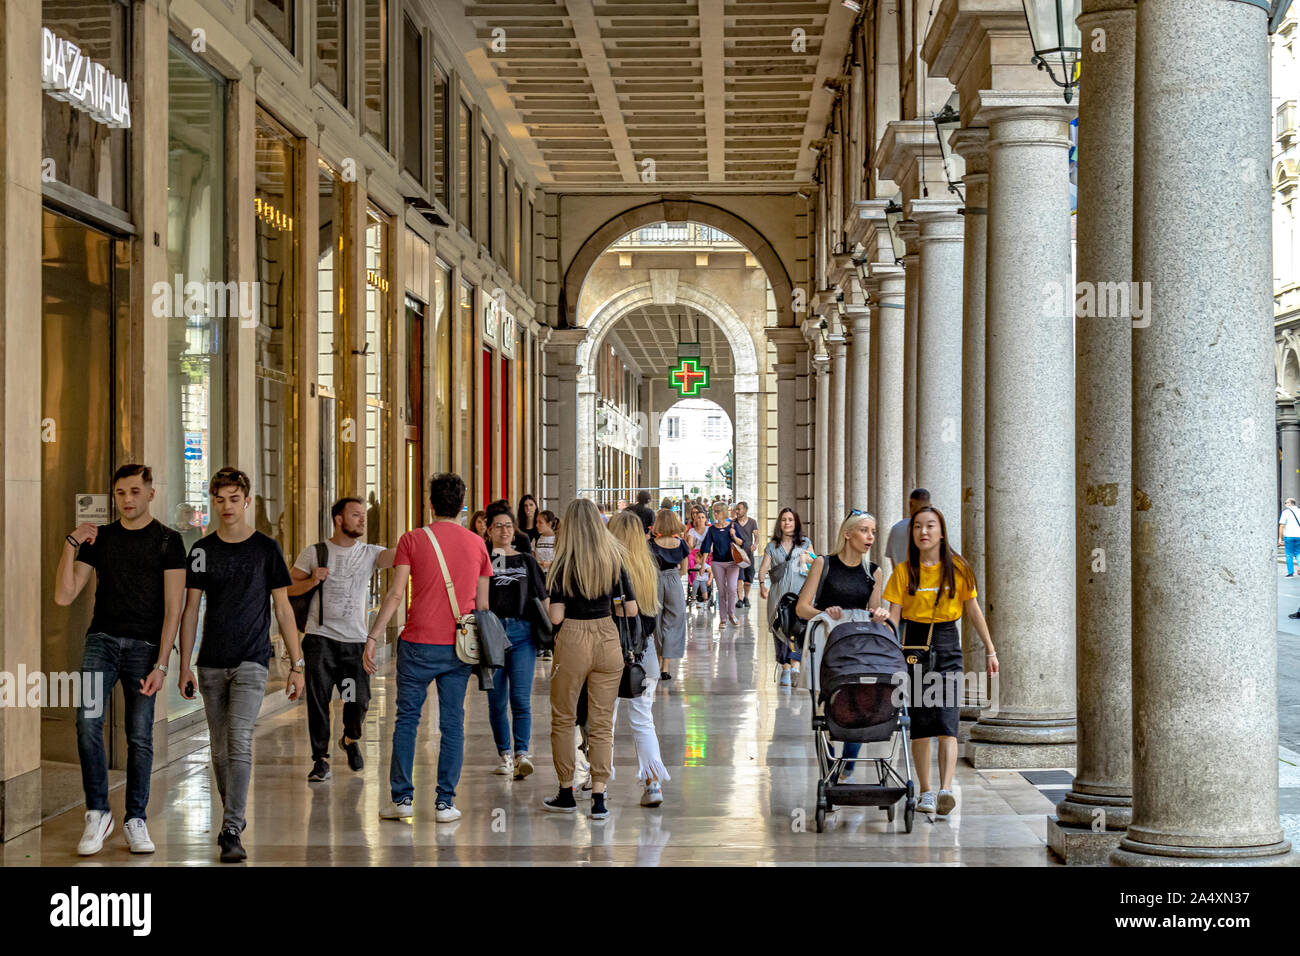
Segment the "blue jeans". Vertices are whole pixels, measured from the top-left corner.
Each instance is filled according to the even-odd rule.
[[[842,744],[842,752],[841,756],[846,759],[842,769],[842,773],[847,774],[851,773],[855,765],[853,760],[848,758],[855,758],[859,754],[861,747],[861,743],[857,742],[846,742]]]
[[[390,788],[393,801],[399,803],[413,798],[412,769],[421,714],[430,682],[437,682],[440,742],[437,769],[437,801],[452,804],[463,761],[464,737],[464,702],[472,667],[459,661],[454,645],[419,644],[399,639],[397,657],[397,698],[390,770]]]
[[[1288,574],[1294,574],[1294,564],[1297,557],[1300,557],[1300,537],[1283,537],[1287,570]]]
[[[125,819],[146,819],[153,759],[153,723],[156,698],[141,694],[140,682],[149,676],[157,660],[159,648],[141,640],[115,637],[101,632],[86,635],[81,666],[83,690],[76,717],[77,741],[87,810],[109,811],[108,780],[104,733],[105,711],[116,683],[121,679],[125,703],[125,727],[128,749]],[[96,706],[87,709],[87,694],[91,688],[103,689]]]
[[[531,732],[531,700],[537,652],[532,637],[532,627],[526,620],[515,618],[505,618],[503,623],[509,642],[504,667],[494,675],[494,686],[488,693],[490,721],[498,753],[509,753],[511,746],[511,723],[507,708],[513,716],[514,753],[528,752]]]

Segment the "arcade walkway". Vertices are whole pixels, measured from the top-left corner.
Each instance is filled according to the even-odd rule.
[[[1069,776],[1060,772],[977,771],[961,760],[956,779],[957,811],[945,819],[918,814],[912,835],[871,808],[841,808],[820,835],[811,824],[816,778],[808,692],[778,688],[773,678],[773,649],[762,624],[763,602],[756,595],[740,626],[719,638],[713,612],[697,612],[680,673],[656,694],[655,719],[672,782],[665,785],[666,803],[657,811],[640,807],[634,753],[623,707],[615,730],[615,781],[610,785],[612,816],[601,824],[587,818],[583,801],[574,817],[543,813],[538,802],[553,792],[546,671],[540,661],[534,691],[534,751],[538,772],[524,782],[493,775],[496,755],[488,725],[486,699],[471,680],[466,721],[467,752],[456,802],[465,815],[458,823],[438,825],[432,820],[436,707],[427,706],[416,767],[416,819],[412,822],[380,821],[377,810],[387,795],[391,665],[376,686],[365,742],[366,769],[354,776],[342,761],[332,760],[333,778],[322,784],[308,784],[309,752],[303,709],[297,706],[259,724],[245,844],[252,864],[597,863],[676,864],[863,863],[1052,865],[1044,839],[1047,816],[1068,787]],[[218,814],[206,748],[155,773],[148,822],[158,851],[151,857],[131,857],[121,837],[122,788],[110,794],[117,828],[101,853],[85,862],[74,849],[84,824],[79,807],[0,847],[2,865],[126,865],[215,863]],[[808,828],[795,832],[796,809],[804,809]]]

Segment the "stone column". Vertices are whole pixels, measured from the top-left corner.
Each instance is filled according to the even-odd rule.
[[[846,455],[847,347],[843,334],[827,335],[830,358],[831,383],[828,464],[830,493],[829,498],[828,523],[838,525],[846,513]],[[822,540],[814,539],[814,543],[819,551],[824,547]]]
[[[1244,2],[1188,4],[1186,0],[1145,0],[1138,6],[1134,102],[1133,277],[1149,311],[1133,333],[1133,595],[1132,686],[1133,714],[1133,819],[1111,862],[1119,865],[1296,864],[1279,822],[1276,601],[1274,550],[1275,494],[1273,321],[1270,188],[1270,90],[1265,10]]]
[[[1281,472],[1278,493],[1279,504],[1291,496],[1300,500],[1300,414],[1297,410],[1297,403],[1290,400],[1278,402],[1276,408],[1276,419],[1279,432],[1281,451]]]
[[[40,571],[33,565],[32,548],[39,556],[41,535],[42,432],[50,433],[42,421],[41,314],[41,165],[40,6],[20,0],[0,0],[0,75],[6,78],[0,90],[0,140],[4,145],[6,167],[0,181],[0,371],[5,383],[0,395],[0,530],[5,546],[0,554],[0,670],[14,675],[22,668],[33,673],[42,670],[42,602],[48,598],[40,593]],[[41,824],[41,713],[40,708],[0,706],[0,841],[11,839]],[[55,441],[61,423],[53,422]]]
[[[796,458],[794,441],[796,422],[795,369],[792,356],[786,357],[787,347],[781,346],[778,353],[780,359],[777,366],[778,458],[778,500],[781,507],[796,507],[795,478]]]
[[[903,359],[903,432],[902,439],[905,494],[917,486],[916,452],[917,446],[916,413],[917,407],[917,362],[919,285],[920,263],[918,239],[920,226],[912,220],[903,220],[897,225],[898,233],[906,245],[906,253],[903,258],[905,273],[905,349]]]
[[[875,442],[878,448],[876,485],[873,490],[879,550],[882,555],[886,536],[890,528],[904,517],[905,500],[908,490],[904,490],[902,445],[903,439],[903,359],[905,347],[905,278],[902,268],[893,265],[892,247],[886,259],[872,263],[871,269],[873,284],[871,303],[874,320],[873,340],[878,347],[877,400],[873,418]]]
[[[1060,91],[984,91],[979,94],[978,122],[989,127],[989,213],[987,243],[986,517],[988,590],[994,597],[985,607],[1001,670],[995,699],[972,729],[966,757],[977,767],[1056,767],[1073,765],[1075,733],[1074,702],[1074,469],[1073,324],[1071,319],[1068,169],[1068,124],[1077,107],[1064,103]],[[1058,298],[1044,294],[1053,288],[1062,291]]]
[[[795,347],[795,394],[796,398],[795,459],[796,464],[795,485],[796,502],[794,506],[802,516],[812,517],[812,474],[813,435],[811,413],[814,390],[811,378],[811,353],[803,339]],[[753,501],[752,497],[749,501],[752,511]]]
[[[918,306],[916,401],[916,464],[917,482],[931,491],[932,503],[944,513],[948,540],[953,548],[961,553],[961,475],[963,226],[956,199],[915,199],[908,204],[908,213],[919,225],[920,268]]]
[[[814,464],[815,492],[814,523],[812,537],[814,541],[825,535],[829,520],[829,478],[828,469],[830,433],[829,426],[830,385],[829,376],[829,355],[822,353],[814,356],[813,361],[814,374],[816,378]]]
[[[1079,614],[1076,625],[1077,759],[1073,788],[1048,821],[1049,846],[1068,863],[1103,864],[1131,819],[1131,711],[1130,688],[1131,598],[1131,364],[1132,315],[1088,315],[1083,308],[1075,320],[1076,484],[1075,578]],[[1085,37],[1098,29],[1105,31],[1106,51],[1098,54],[1085,42],[1083,68],[1089,77],[1088,95],[1080,97],[1079,145],[1099,161],[1079,171],[1076,274],[1079,290],[1105,288],[1102,283],[1128,284],[1132,276],[1133,64],[1135,41],[1135,6],[1133,0],[1086,0],[1078,23]]]
[[[848,397],[846,457],[847,487],[844,514],[839,516],[840,520],[852,509],[867,509],[870,494],[868,453],[870,409],[870,376],[869,372],[871,323],[869,310],[863,303],[846,305],[845,318],[853,335],[850,359],[852,363],[851,393]]]
[[[879,478],[880,460],[882,451],[879,439],[880,373],[881,353],[878,316],[874,302],[878,284],[872,276],[863,290],[863,300],[867,302],[875,321],[869,344],[869,400],[870,414],[867,443],[868,447],[868,485],[871,497],[865,506],[877,519],[877,538],[868,557],[880,565],[883,561],[883,553],[888,529],[880,525],[880,489]]]
[[[546,396],[544,421],[545,439],[546,500],[561,510],[576,496],[580,478],[590,485],[595,475],[595,430],[594,411],[582,419],[579,412],[578,380],[581,369],[577,360],[577,350],[586,337],[586,329],[550,329],[543,343]],[[579,461],[584,462],[583,475],[579,475]]]
[[[757,436],[760,432],[760,398],[765,398],[759,389],[759,375],[755,373],[738,373],[733,382],[734,393],[735,429],[733,440],[733,487],[737,501],[743,500],[748,502],[751,514],[759,507],[759,467],[758,442],[756,438],[741,442],[740,435]]]
[[[982,595],[981,604],[986,604],[984,495],[985,491],[985,320],[988,181],[987,128],[961,128],[952,135],[951,146],[965,160],[964,188],[965,192],[962,333],[961,555],[969,562]],[[987,669],[983,645],[973,628],[962,627],[963,667],[967,673],[981,674]],[[962,719],[977,719],[983,700],[978,690],[968,686],[961,713]]]

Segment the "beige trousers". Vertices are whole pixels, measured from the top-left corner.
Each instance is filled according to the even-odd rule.
[[[556,774],[561,787],[573,786],[575,771],[574,728],[577,704],[584,681],[588,686],[588,727],[589,753],[593,784],[604,784],[610,776],[612,764],[612,735],[615,703],[623,669],[623,659],[616,625],[611,617],[592,620],[565,619],[556,637],[550,689],[551,714],[551,744]]]

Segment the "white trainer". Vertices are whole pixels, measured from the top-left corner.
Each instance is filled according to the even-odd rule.
[[[492,771],[498,775],[514,776],[514,761],[512,755],[508,752],[501,754],[501,763]]]
[[[380,809],[380,817],[383,819],[410,819],[413,815],[412,801],[405,800],[400,803],[391,802]]]
[[[954,794],[949,790],[939,790],[937,798],[937,811],[938,815],[947,815],[952,812],[956,805],[956,800]]]
[[[114,826],[111,812],[105,811],[88,810],[85,814],[86,825],[78,847],[78,854],[85,856],[96,854],[101,850],[105,839],[112,831]]]
[[[155,845],[150,838],[146,823],[143,819],[134,818],[124,821],[124,831],[130,852],[140,854],[151,853],[155,852]]]
[[[919,812],[928,813],[932,814],[936,812],[936,791],[925,791],[921,796],[915,809]]]
[[[439,801],[436,806],[436,822],[441,823],[453,822],[460,819],[462,815],[461,811],[453,805]]]
[[[514,762],[514,769],[515,779],[523,779],[531,775],[536,770],[530,755],[526,752],[521,752],[515,755]]]

